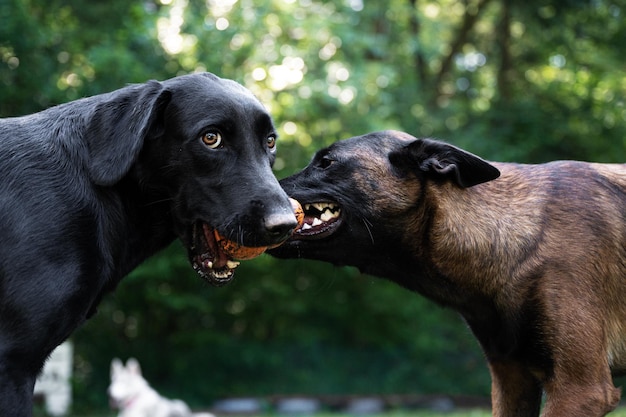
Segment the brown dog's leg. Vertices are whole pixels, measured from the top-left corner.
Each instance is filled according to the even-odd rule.
[[[545,383],[545,387],[547,399],[543,414],[544,417],[602,417],[616,408],[620,399],[621,390],[614,387],[611,376],[607,367],[604,375],[598,379],[592,379],[592,375],[561,375]]]
[[[519,363],[512,361],[506,361],[491,360],[489,364],[492,380],[492,408],[494,417],[537,417],[539,414],[542,390],[539,382],[532,374]]]
[[[552,350],[553,368],[551,374],[544,382],[543,386],[546,393],[546,402],[543,413],[544,417],[603,417],[616,407],[620,398],[620,390],[614,387],[609,365],[606,330],[608,319],[604,310],[605,302],[594,293],[593,280],[578,280],[575,285],[571,277],[567,276],[552,281],[559,283],[573,283],[569,285],[558,285],[546,286],[542,294],[546,315],[549,319],[544,322],[543,333],[550,336],[546,340],[547,346],[555,346]],[[559,277],[556,272],[552,277]]]

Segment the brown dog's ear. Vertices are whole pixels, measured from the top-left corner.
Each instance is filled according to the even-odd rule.
[[[429,139],[417,139],[399,150],[392,152],[389,156],[391,163],[397,168],[417,171],[439,178],[451,179],[458,185],[462,187],[469,187],[496,179],[500,176],[499,170],[481,158],[449,144]]]
[[[163,111],[169,101],[171,94],[158,81],[151,81],[144,84],[127,87],[112,93],[102,102],[97,104],[86,129],[85,138],[88,151],[88,158],[87,166],[90,178],[97,184],[107,186],[115,184],[127,173],[139,154],[147,134],[158,134],[158,121],[162,119]]]

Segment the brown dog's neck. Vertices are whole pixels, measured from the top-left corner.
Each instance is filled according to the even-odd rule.
[[[541,191],[527,183],[519,180],[506,164],[497,164],[503,175],[497,180],[467,188],[461,188],[451,183],[432,183],[428,185],[426,199],[433,207],[431,225],[428,231],[429,247],[428,257],[440,272],[462,286],[467,282],[474,289],[478,288],[483,294],[490,296],[499,292],[508,285],[517,260],[525,258],[524,252],[528,250],[528,244],[541,234],[543,214],[541,208],[536,202],[541,199]],[[484,280],[485,275],[493,279]]]

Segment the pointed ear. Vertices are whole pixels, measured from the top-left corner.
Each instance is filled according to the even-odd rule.
[[[435,178],[452,180],[461,187],[469,187],[496,179],[500,176],[499,170],[495,167],[479,157],[449,144],[431,139],[417,139],[404,147],[391,153],[389,159],[393,166],[402,170],[418,171]]]
[[[126,365],[126,369],[131,373],[137,375],[141,375],[141,369],[138,361],[134,358],[129,358],[127,361]]]
[[[110,374],[112,378],[116,375],[118,375],[121,370],[123,369],[123,365],[120,359],[116,358],[114,358],[111,363],[110,372]]]
[[[162,115],[171,95],[158,81],[151,81],[144,84],[128,87],[114,92],[102,102],[98,104],[88,123],[85,135],[89,158],[87,166],[90,177],[96,184],[107,186],[115,184],[128,172],[143,146],[144,140],[148,135],[158,133],[159,123],[162,128]]]

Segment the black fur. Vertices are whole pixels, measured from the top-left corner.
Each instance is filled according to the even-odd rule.
[[[222,234],[246,246],[263,246],[282,242],[297,225],[289,202],[272,173],[275,132],[270,116],[254,96],[240,84],[208,74],[194,74],[160,82],[152,81],[64,104],[33,115],[0,120],[0,416],[22,417],[31,415],[33,384],[48,354],[93,313],[103,294],[113,289],[124,275],[179,236],[194,263],[202,250],[202,225],[219,230]],[[219,133],[222,144],[214,149],[207,147],[200,137],[208,132]],[[200,274],[211,281],[212,273]]]

